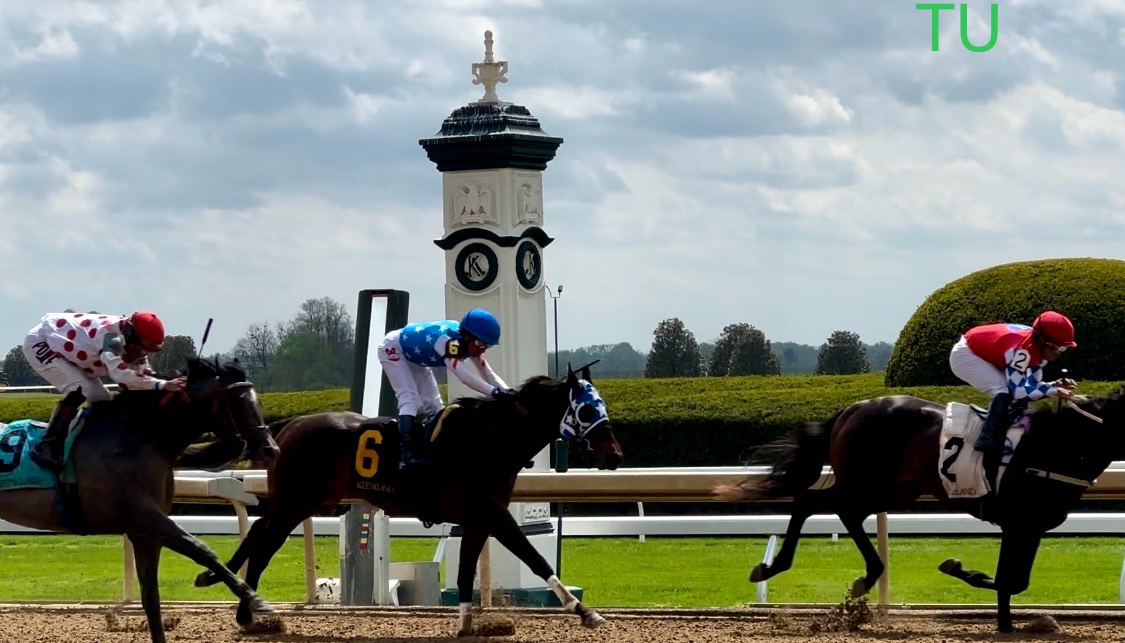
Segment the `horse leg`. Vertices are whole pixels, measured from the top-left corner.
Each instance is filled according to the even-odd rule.
[[[596,628],[606,621],[601,615],[583,605],[565,586],[556,575],[552,567],[534,547],[523,533],[512,515],[505,507],[495,506],[491,514],[493,536],[535,574],[546,581],[560,601],[564,610],[577,614],[581,619],[582,624],[589,628]]]
[[[459,565],[457,579],[459,607],[459,623],[457,637],[471,636],[472,630],[473,586],[475,578],[477,563],[489,536],[487,531],[478,527],[463,525],[463,530],[460,548]]]
[[[851,591],[852,598],[858,598],[867,594],[885,571],[885,565],[864,529],[863,523],[870,514],[865,512],[850,509],[840,511],[838,515],[853,541],[859,550],[865,562],[865,575],[856,579],[853,583]]]
[[[270,516],[263,516],[254,522],[242,541],[226,565],[232,571],[239,569],[247,560],[256,546],[256,542],[267,529]],[[213,572],[208,569],[199,573],[194,582],[194,586],[199,588],[208,587],[220,582],[220,578]],[[250,584],[256,589],[256,585]]]
[[[792,502],[791,516],[781,548],[771,564],[760,563],[750,572],[749,581],[755,583],[764,581],[789,570],[792,566],[801,535],[802,526],[812,514],[830,512],[835,499],[834,488],[820,490],[806,490],[795,496]]]
[[[153,643],[167,643],[162,620],[158,580],[158,573],[161,545],[158,540],[141,535],[129,535],[129,539],[133,546],[137,574],[141,590],[141,600],[151,638]]]
[[[965,582],[971,586],[981,589],[992,590],[996,589],[994,579],[983,571],[963,568],[961,561],[957,559],[948,559],[939,565],[939,571]]]
[[[275,515],[270,517],[253,549],[248,551],[249,564],[246,579],[247,584],[256,591],[262,574],[272,558],[283,545],[294,529],[307,517],[299,513],[288,513],[284,515]],[[237,610],[236,619],[240,622],[248,622],[252,619],[251,612],[253,606],[250,600],[243,598]],[[232,571],[238,567],[231,567]]]
[[[1041,540],[1041,534],[1037,532],[1025,533],[1014,533],[1006,528],[1002,535],[995,582],[997,594],[997,627],[1001,633],[1010,633],[1014,630],[1010,606],[1011,596],[1021,593],[1027,589],[1030,583],[1030,576]]]
[[[140,530],[147,531],[152,538],[158,539],[163,546],[214,572],[243,603],[251,606],[246,620],[238,620],[239,625],[248,625],[253,619],[253,614],[273,613],[273,609],[245,582],[223,565],[214,551],[180,527],[168,516],[156,509],[138,510],[135,520]],[[239,617],[244,616],[240,606]]]

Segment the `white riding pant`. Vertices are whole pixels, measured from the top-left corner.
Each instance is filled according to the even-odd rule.
[[[65,396],[81,387],[83,396],[90,402],[109,400],[111,395],[97,376],[85,372],[65,359],[65,357],[50,348],[36,333],[32,332],[26,336],[22,346],[23,353],[32,368],[50,384],[56,388]]]
[[[386,336],[380,344],[377,351],[378,358],[396,395],[399,415],[415,416],[420,408],[427,415],[436,414],[444,408],[436,379],[431,369],[411,362],[405,358],[399,339],[399,331],[393,331]]]
[[[955,375],[973,387],[988,394],[992,398],[999,394],[1008,392],[1008,385],[1007,378],[1004,372],[971,351],[964,336],[952,348],[949,358],[950,367]]]

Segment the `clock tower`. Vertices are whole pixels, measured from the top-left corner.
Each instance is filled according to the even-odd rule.
[[[469,309],[483,307],[498,316],[502,330],[500,345],[489,349],[485,356],[492,367],[510,386],[516,387],[528,377],[547,374],[546,305],[543,289],[543,250],[552,240],[544,230],[543,172],[563,140],[546,134],[528,108],[498,99],[496,85],[507,82],[508,62],[493,60],[492,31],[485,31],[485,60],[472,64],[473,84],[484,86],[484,96],[451,112],[435,136],[418,141],[443,177],[443,237],[434,243],[444,251],[446,264],[445,313],[448,319],[460,320]],[[491,550],[493,587],[528,596],[541,594],[554,597],[547,585],[499,545]],[[515,503],[509,508],[534,545],[549,560],[553,559],[557,542],[548,503]],[[454,528],[446,548],[446,588],[456,588],[460,528]],[[476,394],[451,375],[448,385],[448,398]],[[549,471],[549,448],[534,457],[533,471]]]

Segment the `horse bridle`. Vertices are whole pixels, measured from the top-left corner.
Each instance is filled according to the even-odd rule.
[[[218,389],[222,392],[228,403],[224,405],[227,416],[231,423],[231,427],[237,427],[238,423],[234,417],[229,400],[225,395],[231,391],[248,388],[252,389],[253,385],[250,381],[244,380],[231,383]],[[177,396],[182,400],[187,401],[190,399],[185,386],[185,388],[178,391],[171,391],[161,400],[160,405],[164,406],[172,399]],[[260,432],[269,431],[268,424],[262,423],[254,428]],[[245,439],[236,431],[236,437],[245,442]],[[240,392],[238,397],[242,397]]]
[[[1060,482],[1085,488],[1093,486],[1095,480],[1089,480],[1066,475],[1033,467],[1025,467],[1024,472],[1032,476]],[[1079,406],[1071,399],[1066,399],[1065,404],[1083,416],[1099,424],[1105,424],[1103,419],[1083,409]]]

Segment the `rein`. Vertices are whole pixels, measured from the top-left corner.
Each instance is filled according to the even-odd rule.
[[[1032,467],[1027,467],[1023,470],[1028,474],[1033,476],[1056,481],[1085,488],[1093,486],[1094,480],[1087,480]],[[1069,407],[1085,417],[1099,424],[1105,424],[1103,419],[1081,408],[1072,399],[1068,399],[1064,401]]]
[[[1075,411],[1091,420],[1100,424],[1104,423],[1103,419],[1081,408],[1071,400],[1066,400],[1066,404]]]

